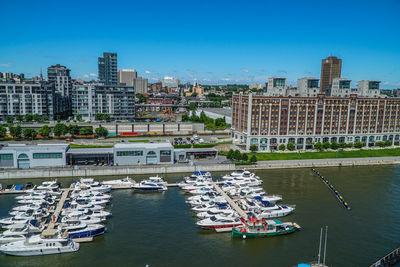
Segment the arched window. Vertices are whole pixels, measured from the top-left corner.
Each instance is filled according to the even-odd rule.
[[[22,153],[24,154],[20,154],[18,157],[18,159],[29,159],[29,158],[26,154]]]

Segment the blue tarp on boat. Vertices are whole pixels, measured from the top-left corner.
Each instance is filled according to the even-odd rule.
[[[13,188],[16,190],[21,190],[23,186],[24,185],[17,185]]]

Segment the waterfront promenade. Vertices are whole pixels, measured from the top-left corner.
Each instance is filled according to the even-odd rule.
[[[156,174],[179,173],[198,171],[230,171],[244,168],[253,170],[260,169],[276,169],[299,168],[326,167],[356,166],[377,165],[383,165],[400,164],[400,156],[396,157],[379,157],[357,158],[337,158],[329,159],[289,160],[261,161],[254,165],[217,164],[213,163],[199,161],[192,165],[184,164],[162,165],[150,165],[114,166],[80,166],[76,169],[71,167],[49,168],[15,169],[4,169],[0,171],[0,179],[31,178],[48,178],[71,177],[114,176],[144,174]]]

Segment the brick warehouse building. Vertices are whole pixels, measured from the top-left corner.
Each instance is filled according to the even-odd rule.
[[[296,149],[311,149],[316,142],[335,141],[339,143],[352,143],[360,141],[367,146],[374,146],[375,142],[390,140],[393,145],[399,145],[400,129],[400,116],[399,112],[400,98],[366,98],[353,95],[346,97],[332,97],[319,94],[315,97],[302,97],[280,96],[274,97],[268,96],[235,94],[232,98],[232,134],[234,143],[247,149],[253,144],[257,145],[260,151],[272,151],[277,149],[280,144],[286,145],[290,142],[296,145]]]

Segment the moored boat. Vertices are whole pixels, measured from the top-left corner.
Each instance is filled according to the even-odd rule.
[[[243,238],[243,239],[250,238],[257,238],[274,236],[287,234],[295,232],[296,230],[295,224],[291,223],[284,223],[278,220],[259,220],[255,218],[251,217],[251,218],[247,220],[243,220],[243,226],[237,227],[232,228],[232,237]]]

